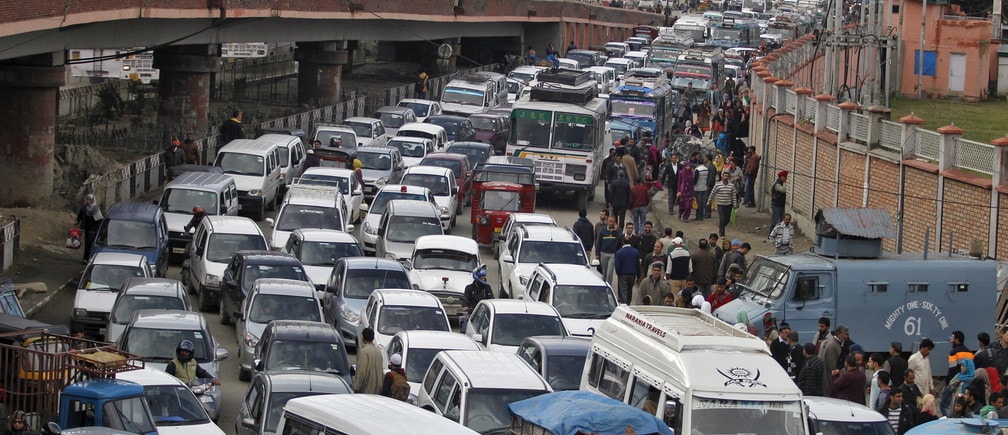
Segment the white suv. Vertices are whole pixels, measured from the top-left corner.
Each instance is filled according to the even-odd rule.
[[[367,117],[351,117],[343,120],[344,124],[351,127],[354,131],[356,135],[358,143],[357,144],[358,148],[362,147],[377,146],[385,145],[389,139],[383,123],[380,119]]]
[[[542,226],[523,226],[514,229],[500,250],[499,263],[502,296],[520,299],[524,297],[524,291],[530,275],[539,263],[553,264],[572,264],[586,267],[597,263],[595,259],[590,260],[579,239],[569,228]]]
[[[378,227],[380,219],[386,207],[390,201],[399,199],[418,200],[426,200],[436,207],[436,200],[429,188],[395,184],[382,187],[375,195],[371,202],[368,212],[362,220],[360,235],[360,239],[366,253],[374,254],[376,249],[376,243],[378,236]]]
[[[542,302],[552,305],[559,313],[567,331],[571,336],[591,337],[612,313],[618,304],[615,292],[594,268],[587,268],[579,265],[557,264],[539,264],[531,276],[525,291],[525,300]]]
[[[221,280],[229,259],[239,250],[267,250],[267,242],[258,225],[250,219],[236,216],[206,216],[201,221],[194,232],[186,251],[181,273],[181,278],[191,293],[196,292],[199,300],[198,306],[200,311],[207,311],[218,306],[221,295]]]
[[[453,171],[449,168],[433,166],[415,166],[407,169],[402,178],[401,184],[426,187],[430,189],[434,196],[442,227],[445,232],[450,231],[456,224],[456,212],[459,208],[458,188]]]
[[[448,235],[431,235],[418,238],[407,267],[410,271],[412,282],[417,284],[420,289],[428,291],[439,298],[448,315],[453,318],[464,313],[465,309],[464,293],[466,286],[473,282],[472,271],[481,264],[478,244],[470,238]]]

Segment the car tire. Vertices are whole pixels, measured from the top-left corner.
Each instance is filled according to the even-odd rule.
[[[251,377],[251,370],[248,370],[240,368],[238,377],[240,381],[246,382],[250,381]]]
[[[449,229],[449,231],[454,228],[455,228],[456,224],[457,221],[456,216],[452,216],[450,220]]]
[[[208,300],[205,290],[198,293],[198,310],[202,312],[211,311],[214,305],[211,301]]]
[[[233,322],[230,316],[225,309],[225,305],[222,300],[222,302],[218,304],[219,306],[220,324],[224,325],[228,325],[233,324]]]

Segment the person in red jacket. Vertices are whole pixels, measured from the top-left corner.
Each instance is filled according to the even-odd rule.
[[[647,209],[650,203],[649,185],[644,183],[642,179],[638,178],[635,184],[631,187],[630,200],[630,207],[632,214],[632,221],[636,230],[638,235],[642,233],[646,219]]]
[[[716,310],[720,307],[732,301],[733,299],[732,295],[727,291],[726,287],[727,281],[724,277],[720,277],[717,281],[714,290],[706,300],[711,304],[711,310],[712,312]]]
[[[864,387],[866,382],[866,378],[864,372],[858,369],[856,358],[852,355],[848,355],[845,360],[845,370],[832,382],[831,389],[832,397],[842,399],[863,405],[865,400]]]

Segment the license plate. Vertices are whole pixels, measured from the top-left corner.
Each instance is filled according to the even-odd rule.
[[[172,253],[180,254],[184,254],[185,252],[185,248],[172,248]]]
[[[495,229],[494,227],[494,232],[497,233],[503,232],[502,231],[502,227],[496,227]]]

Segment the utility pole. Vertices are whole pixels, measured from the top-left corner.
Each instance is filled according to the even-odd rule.
[[[924,64],[925,35],[927,19],[927,0],[922,0],[922,11],[921,24],[920,41],[917,59],[917,63],[916,67],[917,71],[917,84],[916,89],[917,99],[922,99],[922,81]]]

